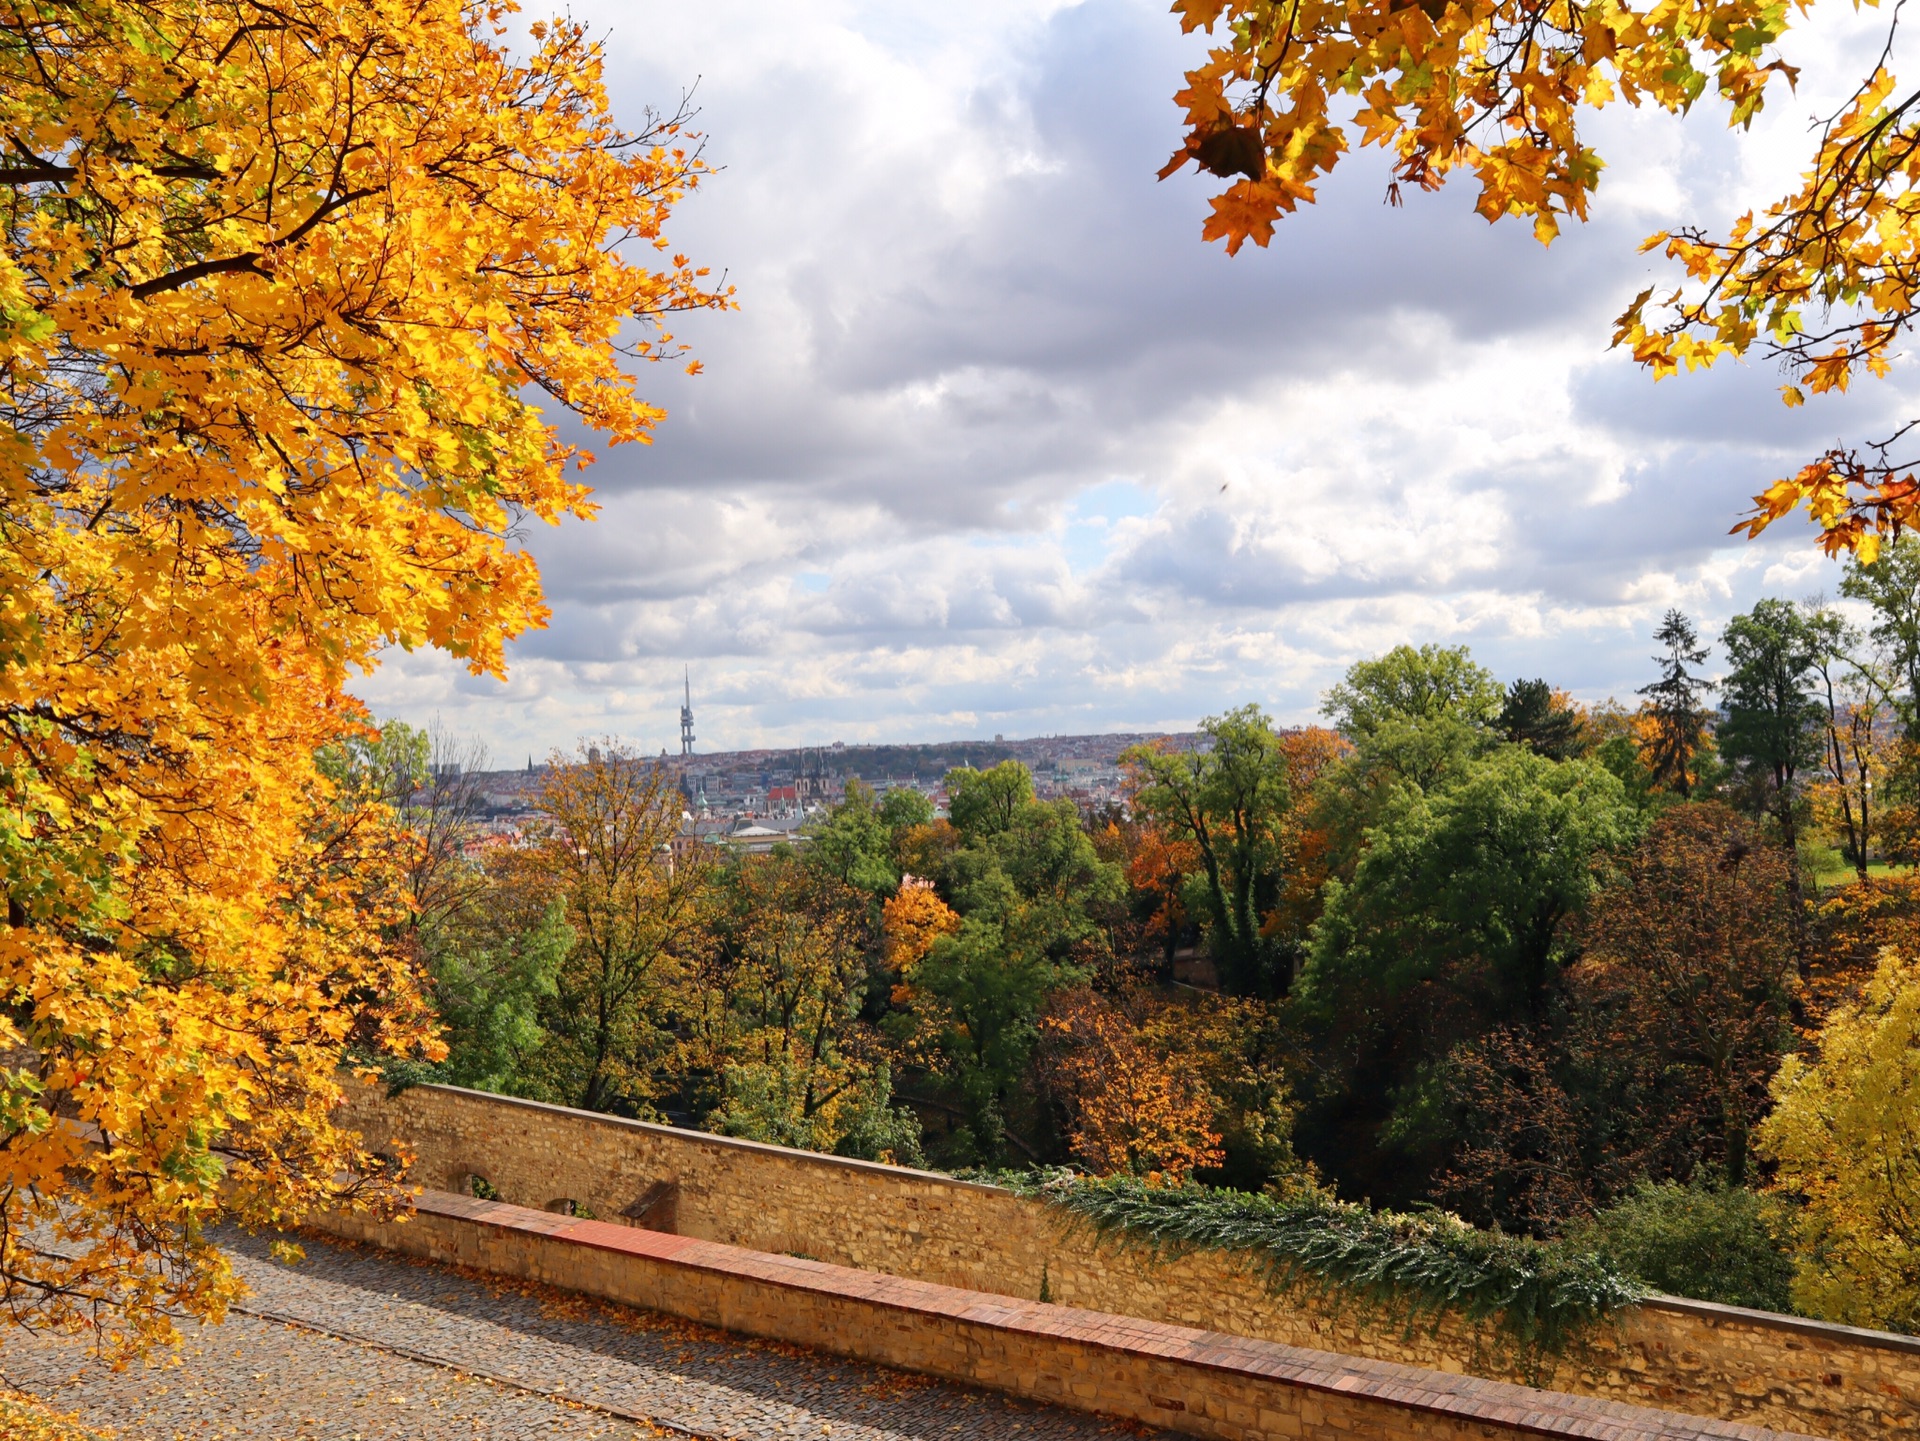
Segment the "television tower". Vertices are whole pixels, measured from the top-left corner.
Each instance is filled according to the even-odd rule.
[[[693,715],[690,696],[690,669],[684,678],[684,694],[683,705],[680,712],[681,756],[692,756],[695,738]]]

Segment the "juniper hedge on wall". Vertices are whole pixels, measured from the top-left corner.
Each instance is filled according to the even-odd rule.
[[[1337,1302],[1352,1302],[1410,1325],[1452,1314],[1485,1328],[1524,1357],[1563,1353],[1608,1316],[1647,1298],[1647,1289],[1586,1251],[1477,1229],[1441,1212],[1413,1215],[1379,1212],[1313,1192],[1282,1200],[1196,1185],[1156,1186],[1123,1176],[1101,1180],[1065,1173],[1027,1173],[991,1178],[1063,1210],[1104,1237],[1166,1259],[1203,1250],[1229,1251],[1246,1258],[1275,1295],[1305,1288]]]

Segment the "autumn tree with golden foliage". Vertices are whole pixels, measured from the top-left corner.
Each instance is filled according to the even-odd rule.
[[[575,940],[559,970],[546,1041],[530,1065],[540,1091],[549,1099],[591,1110],[644,1109],[652,1100],[658,1072],[672,1046],[667,998],[699,940],[701,903],[709,880],[699,857],[675,858],[671,847],[680,827],[681,795],[660,766],[609,742],[567,762],[556,754],[538,796],[541,820],[527,847],[502,865],[509,884],[523,886],[535,911],[557,902]]]
[[[1798,993],[1795,1022],[1802,1033],[1802,1048],[1812,1043],[1813,1037],[1837,1009],[1860,1003],[1883,954],[1890,948],[1902,955],[1920,955],[1920,876],[1907,871],[1871,876],[1869,880],[1832,888],[1812,907],[1808,927],[1808,969]]]
[[[959,916],[942,901],[930,883],[910,880],[883,903],[883,942],[885,962],[889,970],[907,980],[938,937],[958,932],[961,923]]]
[[[695,960],[686,967],[675,1000],[689,1061],[719,1094],[706,1125],[725,1134],[831,1152],[875,1105],[887,1109],[891,1082],[883,1046],[858,1021],[867,983],[870,924],[867,897],[854,886],[794,853],[778,850],[769,856],[744,856],[717,870],[707,894]]]
[[[1041,1022],[1049,1079],[1071,1113],[1070,1143],[1074,1156],[1099,1175],[1140,1175],[1177,1184],[1197,1169],[1220,1164],[1220,1135],[1213,1128],[1213,1101],[1191,1069],[1168,1064],[1169,1058],[1117,1008],[1089,988],[1081,987],[1062,994]]]
[[[1392,201],[1406,188],[1437,189],[1457,171],[1471,172],[1485,219],[1524,218],[1544,244],[1569,220],[1585,221],[1604,163],[1582,134],[1587,114],[1615,102],[1685,114],[1710,90],[1725,104],[1732,126],[1746,127],[1769,94],[1798,75],[1783,54],[1794,8],[1767,0],[1263,0],[1175,0],[1183,31],[1206,30],[1213,43],[1176,98],[1186,111],[1187,135],[1161,175],[1191,163],[1232,183],[1215,198],[1203,234],[1236,252],[1247,239],[1266,246],[1280,217],[1316,199],[1316,186],[1355,144],[1380,146],[1393,160]],[[1677,265],[1676,285],[1650,287],[1629,303],[1614,338],[1658,377],[1758,351],[1789,369],[1784,402],[1845,389],[1860,375],[1883,375],[1920,314],[1920,230],[1913,207],[1920,170],[1920,95],[1902,90],[1883,57],[1818,131],[1798,188],[1761,213],[1742,216],[1723,234],[1689,226],[1647,240]],[[1822,528],[1825,548],[1872,558],[1882,538],[1920,520],[1920,493],[1908,424],[1885,442],[1832,448],[1757,497],[1750,535],[1802,504]]]
[[[1756,1134],[1760,1151],[1777,1165],[1777,1184],[1804,1199],[1797,1218],[1803,1236],[1793,1288],[1795,1302],[1805,1313],[1838,1322],[1911,1331],[1920,1326],[1920,966],[1889,947],[1862,999],[1835,1012],[1820,1032],[1812,1054],[1788,1056],[1772,1085],[1776,1106]]]
[[[1039,1074],[1051,1098],[1064,1114],[1067,1145],[1078,1162],[1101,1174],[1145,1175],[1176,1183],[1202,1171],[1209,1182],[1253,1190],[1294,1187],[1313,1178],[1293,1152],[1294,1102],[1289,1063],[1298,1052],[1279,1022],[1284,1008],[1273,1003],[1194,992],[1173,996],[1136,975],[1111,976],[1112,990],[1073,987],[1057,994],[1042,1022]]]
[[[620,363],[675,353],[658,319],[684,307],[726,304],[688,263],[658,250],[667,213],[701,171],[668,122],[623,132],[607,108],[598,49],[578,24],[534,25],[510,49],[507,6],[428,0],[270,6],[244,0],[3,0],[0,17],[6,243],[0,262],[0,657],[0,870],[9,912],[0,945],[0,1298],[14,1317],[59,1326],[105,1317],[136,1342],[167,1333],[166,1313],[217,1317],[235,1286],[206,1230],[221,1215],[278,1223],[344,1198],[336,1176],[374,1169],[358,1140],[333,1125],[337,1068],[350,1054],[431,1050],[407,974],[381,944],[382,921],[344,895],[336,798],[313,756],[362,723],[341,685],[389,644],[436,646],[497,675],[506,641],[545,618],[537,575],[513,528],[593,510],[542,404],[561,406],[613,441],[641,439],[658,419]],[[29,1244],[34,1225],[56,1226],[61,1254]]]

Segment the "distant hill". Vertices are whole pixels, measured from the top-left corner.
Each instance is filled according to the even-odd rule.
[[[1067,761],[1114,763],[1126,747],[1163,738],[1181,748],[1199,740],[1197,733],[1163,733],[1149,732],[1045,737],[1004,740],[958,740],[917,744],[858,744],[698,753],[690,757],[671,755],[659,758],[670,770],[701,774],[814,775],[875,781],[918,777],[923,781],[936,780],[958,767],[986,768],[1008,759],[1018,759],[1036,772],[1046,772]],[[524,774],[519,769],[489,773],[505,782]]]

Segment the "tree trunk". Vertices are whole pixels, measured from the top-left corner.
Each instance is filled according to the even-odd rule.
[[[1793,931],[1796,968],[1802,982],[1809,980],[1811,972],[1807,931],[1806,903],[1798,861],[1797,840],[1797,826],[1793,815],[1792,773],[1776,771],[1776,791],[1781,832],[1787,853],[1788,869],[1787,881]]]
[[[1727,1115],[1723,1121],[1725,1152],[1726,1183],[1730,1187],[1744,1186],[1747,1171],[1748,1129],[1744,1122]]]

